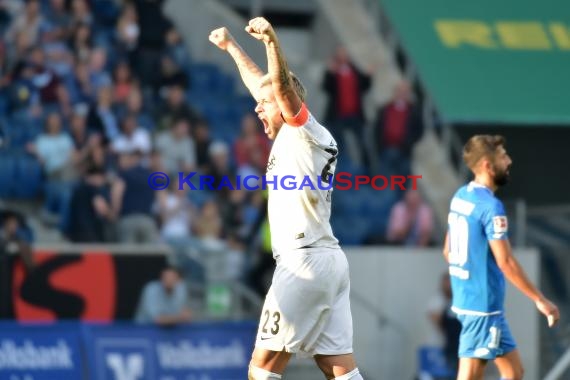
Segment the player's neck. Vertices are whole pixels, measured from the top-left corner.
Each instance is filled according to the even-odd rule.
[[[494,193],[497,189],[497,187],[493,180],[488,176],[482,176],[480,175],[475,177],[473,181],[474,182],[485,187],[489,189]]]

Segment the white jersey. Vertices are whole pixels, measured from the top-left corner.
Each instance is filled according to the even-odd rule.
[[[288,251],[304,247],[320,247],[339,248],[338,241],[334,235],[330,224],[332,184],[336,166],[336,158],[338,151],[336,142],[328,130],[316,121],[312,114],[307,111],[306,121],[300,126],[296,127],[285,123],[281,128],[274,142],[268,162],[266,175],[268,194],[268,216],[270,228],[272,249],[275,257]],[[306,185],[300,190],[303,181]],[[275,184],[270,183],[275,180]]]

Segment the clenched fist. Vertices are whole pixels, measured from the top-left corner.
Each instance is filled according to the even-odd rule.
[[[553,327],[557,323],[560,318],[560,313],[558,307],[547,299],[542,299],[538,301],[537,300],[536,305],[537,309],[544,315],[547,317],[549,327]]]
[[[276,36],[272,26],[265,18],[261,17],[257,17],[249,21],[248,25],[245,29],[250,35],[257,39],[267,43],[271,42],[275,42]]]
[[[209,40],[218,47],[223,50],[227,49],[229,43],[233,42],[233,37],[225,26],[212,31],[209,36]]]

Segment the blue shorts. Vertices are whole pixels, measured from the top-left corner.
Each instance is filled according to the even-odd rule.
[[[491,360],[508,353],[512,351],[516,348],[516,344],[503,313],[502,314],[483,316],[478,316],[459,314],[457,317],[462,326],[459,343],[458,356],[461,358],[477,358]]]

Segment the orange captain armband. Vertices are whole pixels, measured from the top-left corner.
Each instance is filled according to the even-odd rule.
[[[292,117],[288,117],[282,114],[282,117],[285,122],[289,125],[295,127],[299,127],[305,125],[309,117],[309,112],[304,102],[303,102],[299,111],[296,115]]]

